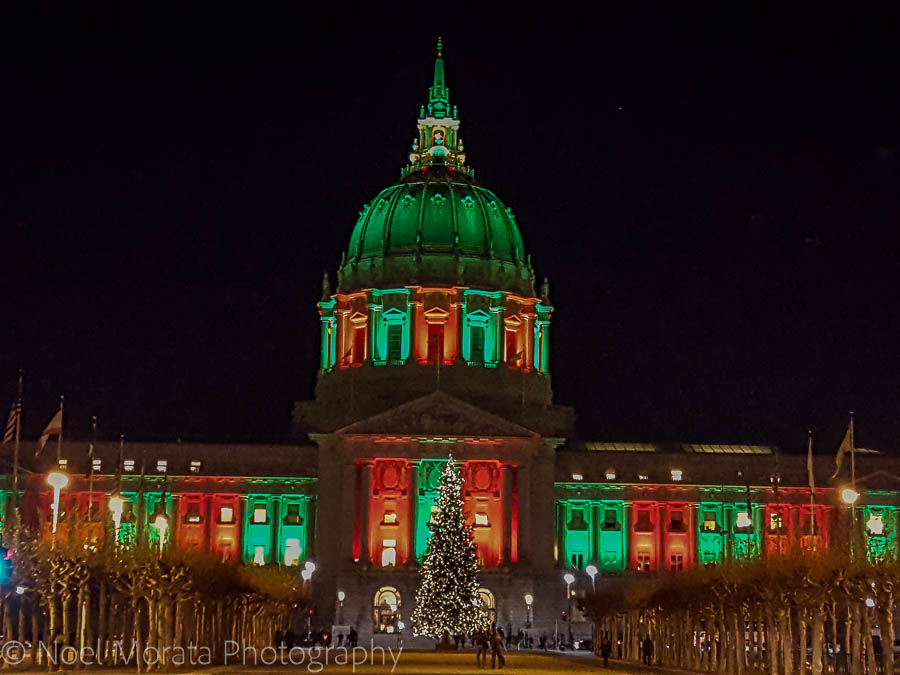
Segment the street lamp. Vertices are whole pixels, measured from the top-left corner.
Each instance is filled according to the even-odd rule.
[[[526,605],[527,613],[527,627],[532,627],[533,619],[533,606],[534,598],[531,593],[526,593],[524,596],[524,600]]]
[[[598,573],[598,568],[593,565],[588,565],[585,570],[587,574],[591,577],[592,583],[592,592],[595,592],[595,578]]]
[[[120,532],[121,521],[124,508],[124,499],[118,494],[114,494],[109,498],[108,505],[113,517],[115,538],[115,547],[118,547]]]
[[[570,645],[572,641],[571,620],[571,585],[575,580],[573,573],[566,573],[563,578],[567,585],[566,595],[567,603],[567,613],[566,617],[568,626],[568,633]]]
[[[311,561],[306,561],[304,568],[301,572],[301,577],[304,582],[309,582],[313,574],[316,569],[316,565]]]
[[[159,533],[159,553],[161,557],[164,551],[165,535],[169,525],[167,517],[163,514],[158,514],[153,523],[153,526],[157,528]]]
[[[850,487],[846,487],[841,492],[841,499],[846,503],[850,505],[855,504],[858,499],[860,495],[856,490]]]
[[[346,595],[344,590],[339,590],[337,596],[339,603],[339,611],[338,624],[343,626],[343,606]]]
[[[59,471],[55,471],[48,474],[47,479],[48,484],[53,488],[54,492],[52,508],[53,514],[52,530],[53,540],[53,544],[55,545],[58,522],[58,518],[60,491],[68,484],[69,478],[67,474]]]

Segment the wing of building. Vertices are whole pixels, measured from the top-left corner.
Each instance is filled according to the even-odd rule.
[[[655,574],[796,550],[821,551],[847,543],[849,527],[859,528],[874,558],[897,554],[897,461],[859,449],[855,460],[861,493],[854,517],[836,497],[829,457],[820,456],[814,470],[818,490],[810,490],[805,455],[785,455],[768,446],[580,442],[574,439],[574,411],[553,403],[549,349],[553,310],[546,281],[536,293],[534,269],[513,211],[491,190],[477,181],[463,142],[461,118],[447,88],[440,44],[432,83],[417,118],[407,164],[397,180],[360,208],[333,286],[325,276],[320,303],[321,360],[314,400],[296,403],[292,417],[296,445],[157,444],[99,444],[88,467],[84,444],[64,442],[57,460],[50,445],[38,466],[19,483],[23,517],[48,532],[51,497],[44,473],[60,460],[73,479],[63,493],[59,536],[75,536],[101,544],[112,536],[108,496],[119,491],[125,501],[118,537],[158,538],[157,515],[168,518],[167,545],[203,550],[247,564],[299,565],[315,561],[316,624],[353,624],[363,635],[407,631],[440,468],[450,454],[463,465],[466,506],[483,568],[483,599],[498,624],[551,634],[562,611],[571,611],[563,574],[571,571],[577,592],[633,574]],[[4,519],[9,515],[11,477],[5,476]]]

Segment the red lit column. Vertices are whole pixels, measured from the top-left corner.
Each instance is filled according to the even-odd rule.
[[[365,564],[369,564],[369,504],[371,492],[371,465],[368,463],[364,463],[361,468],[360,493],[360,535],[359,560]]]
[[[502,539],[500,558],[500,563],[509,563],[511,556],[512,498],[511,479],[511,467],[508,465],[503,465],[501,470],[502,490],[502,531],[501,535]]]

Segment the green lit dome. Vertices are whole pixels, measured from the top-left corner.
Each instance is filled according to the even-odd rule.
[[[467,176],[456,176],[433,165],[430,171],[411,174],[402,182],[384,189],[362,211],[353,231],[341,270],[340,291],[350,292],[364,288],[387,288],[414,285],[464,286],[487,290],[503,290],[527,296],[533,296],[533,272],[524,248],[521,235],[510,209],[491,191],[475,184]]]

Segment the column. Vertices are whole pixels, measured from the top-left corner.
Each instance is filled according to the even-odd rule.
[[[235,516],[240,519],[241,527],[241,540],[238,547],[239,555],[239,562],[244,563],[252,562],[253,558],[253,553],[246,548],[248,545],[248,530],[249,514],[247,506],[249,499],[247,495],[241,495],[239,499],[240,503],[240,513]]]
[[[360,502],[360,506],[359,513],[360,523],[359,560],[364,564],[370,564],[369,555],[369,502],[371,494],[371,464],[365,463],[360,468],[359,496]]]
[[[312,496],[307,499],[307,538],[305,555],[304,559],[308,560],[316,556],[316,537],[317,515],[317,497]]]
[[[418,461],[410,461],[408,465],[409,481],[408,479],[409,531],[409,549],[410,553],[407,561],[407,565],[416,565],[418,562],[416,554],[416,549],[418,505]]]
[[[501,478],[502,484],[501,488],[502,502],[502,545],[500,559],[501,564],[508,564],[510,560],[511,546],[512,506],[511,466],[504,464],[501,468]]]
[[[517,519],[518,531],[517,536],[518,560],[527,562],[531,560],[532,547],[531,502],[531,484],[530,469],[527,465],[518,467],[517,487],[518,491],[518,508]],[[528,533],[528,537],[518,536],[518,533]]]
[[[341,489],[340,512],[332,515],[336,528],[340,531],[351,532],[355,534],[357,530],[355,520],[357,516],[356,511],[356,474],[357,468],[353,463],[341,465]],[[340,543],[337,563],[341,564],[354,558],[354,543],[352,537],[339,537]]]

